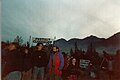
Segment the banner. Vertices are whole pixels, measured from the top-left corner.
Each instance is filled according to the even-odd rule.
[[[80,59],[80,67],[83,68],[87,68],[89,66],[90,60]]]
[[[33,36],[32,41],[34,43],[52,43],[53,40],[49,38],[34,38]]]

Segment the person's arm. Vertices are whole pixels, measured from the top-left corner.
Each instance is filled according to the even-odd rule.
[[[50,67],[51,55],[50,56],[47,68],[48,70]]]
[[[57,53],[59,54],[60,61],[60,65],[59,70],[62,70],[64,66],[64,58],[62,54],[61,53]]]
[[[48,57],[46,52],[44,52],[43,56],[44,54],[44,66],[46,67],[48,63]]]

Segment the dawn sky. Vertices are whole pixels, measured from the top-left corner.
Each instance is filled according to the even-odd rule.
[[[120,32],[120,0],[2,0],[2,30],[1,28],[2,34],[2,40],[6,41],[7,40],[13,40],[17,35],[22,36],[24,40],[28,40],[28,39],[30,35],[33,37],[47,37],[54,38],[55,35],[57,39],[62,38],[66,38],[64,39],[68,40],[72,38],[81,38],[79,39],[85,38],[85,37],[90,35],[94,35],[98,37],[108,38],[109,37],[115,33]]]

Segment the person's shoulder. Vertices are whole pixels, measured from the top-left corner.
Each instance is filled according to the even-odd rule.
[[[63,52],[59,52],[57,53],[61,55],[62,53]]]
[[[42,50],[39,52],[45,54],[47,52],[43,50]]]
[[[58,52],[58,54],[59,56],[63,56],[62,52]]]

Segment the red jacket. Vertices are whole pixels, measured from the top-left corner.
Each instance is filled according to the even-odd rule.
[[[61,75],[62,73],[62,69],[64,65],[64,58],[62,54],[60,53],[59,53],[55,55],[54,64],[54,69],[53,67],[54,71],[53,69],[55,75]],[[52,56],[51,54],[50,58],[48,66],[49,66],[49,72],[47,73],[51,74],[52,72]]]

